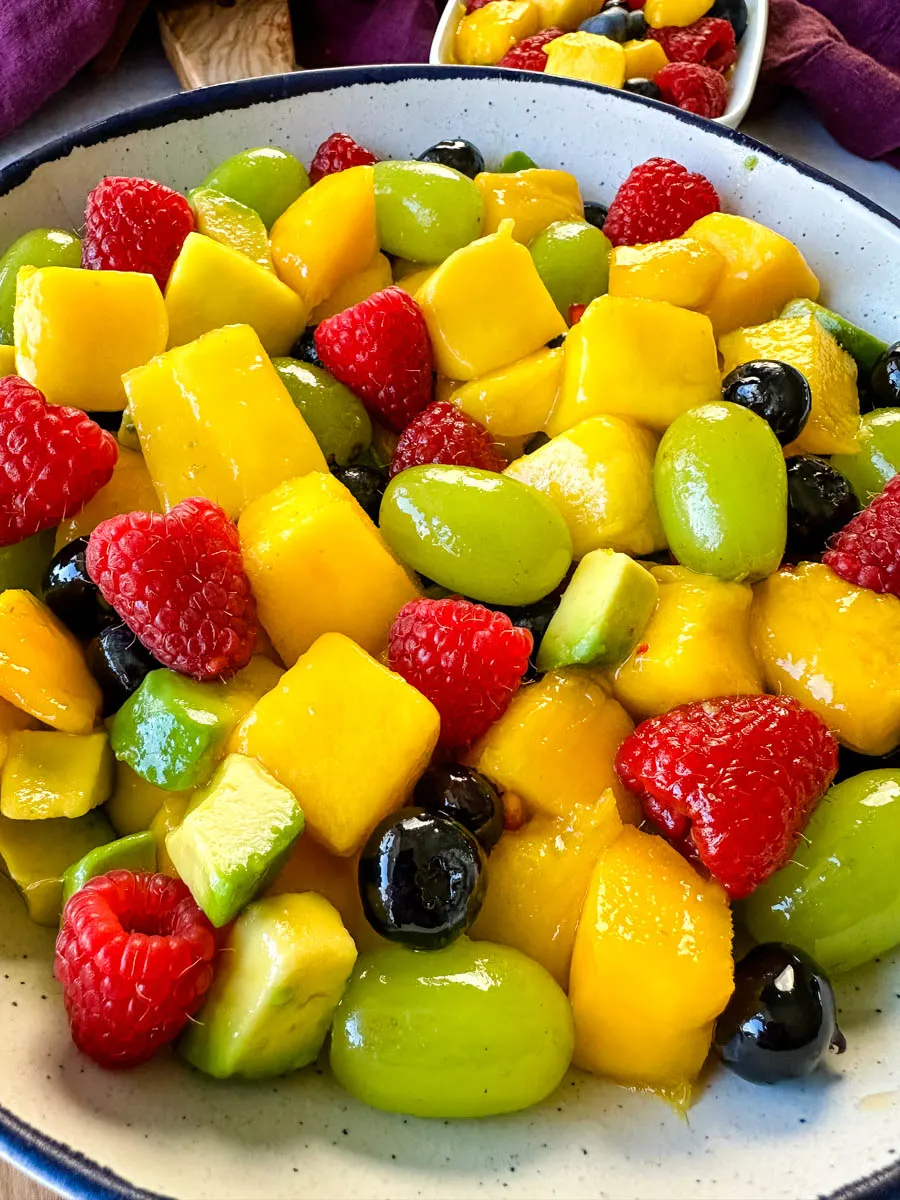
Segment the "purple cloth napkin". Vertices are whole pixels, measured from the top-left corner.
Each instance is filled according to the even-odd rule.
[[[444,0],[300,0],[291,5],[298,59],[303,66],[340,66],[379,63],[398,63],[427,62],[432,38]]]

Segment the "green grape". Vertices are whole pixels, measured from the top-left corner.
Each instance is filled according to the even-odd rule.
[[[328,461],[343,466],[353,463],[368,449],[372,441],[372,426],[369,416],[359,399],[325,370],[289,357],[277,357],[272,360],[274,366]]]
[[[845,971],[862,964],[900,944],[900,896],[894,872],[900,852],[900,769],[876,769],[847,779],[829,791],[815,811],[789,864],[756,890],[743,907],[743,916],[752,935],[760,942],[783,941],[804,949],[827,971]]]
[[[330,1064],[339,1082],[360,1100],[384,1110],[434,1118],[470,1118],[516,1111],[539,1102],[558,1086],[570,1062],[573,1048],[572,1012],[563,992],[545,969],[513,948],[462,938],[443,950],[423,952],[391,945],[361,957],[336,1015],[332,1033]]]
[[[544,495],[517,480],[477,468],[436,465],[414,467],[397,474],[386,489],[380,512],[380,531],[401,561],[441,585],[466,596],[492,604],[523,605],[540,600],[560,583],[572,560],[572,540],[562,515]]]
[[[415,262],[439,263],[451,254],[480,236],[484,217],[482,197],[472,180],[451,168],[435,163],[415,161],[387,162],[374,165],[376,215],[380,247],[387,252]]]
[[[550,225],[533,239],[529,247],[537,271],[561,314],[566,317],[572,304],[589,304],[594,298],[607,292],[608,288],[611,243],[601,230],[583,221],[561,220]]]
[[[34,594],[40,596],[42,578],[53,556],[56,530],[52,528],[43,531],[14,544],[0,548],[0,591],[12,588],[29,590]]]
[[[500,173],[513,173],[528,169],[537,169],[539,165],[524,152],[520,150],[516,150],[507,154],[496,170]]]
[[[0,260],[0,344],[12,345],[14,340],[13,329],[13,317],[16,293],[16,280],[19,268],[23,266],[44,267],[48,266],[81,267],[81,240],[73,234],[61,229],[40,228],[29,231],[12,243]]]
[[[654,490],[662,524],[669,546],[679,562],[691,570],[726,580],[758,580],[778,569],[785,550],[787,522],[787,476],[782,450],[768,423],[750,410],[727,402],[705,404],[682,413],[665,432],[657,453],[654,469]]]
[[[900,469],[900,408],[879,408],[865,415],[862,420],[858,436],[861,450],[855,455],[833,455],[830,462],[850,483],[861,505],[867,505],[873,496],[881,492],[887,483]]]
[[[206,176],[202,185],[231,197],[257,212],[268,230],[275,221],[310,185],[309,177],[304,167],[294,155],[276,147],[260,147],[240,152],[223,161]]]

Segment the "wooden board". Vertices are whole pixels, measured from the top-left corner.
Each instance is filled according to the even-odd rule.
[[[0,1162],[0,1197],[4,1200],[58,1200],[53,1194],[31,1180],[3,1162]]]
[[[190,0],[186,3],[174,3],[170,0],[162,0],[158,5],[160,31],[166,53],[182,85],[188,90],[215,83],[290,71],[295,68],[295,56],[288,0]]]

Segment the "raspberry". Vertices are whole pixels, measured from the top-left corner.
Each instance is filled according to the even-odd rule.
[[[719,199],[714,187],[702,174],[689,172],[686,167],[670,159],[653,158],[634,168],[620,187],[611,205],[603,230],[614,246],[656,242],[680,237],[696,220],[719,209]]]
[[[672,26],[648,30],[649,36],[660,43],[670,61],[699,64],[720,72],[727,70],[736,60],[736,42],[734,28],[729,21],[718,18],[703,17],[689,26],[682,27]]]
[[[494,0],[468,0],[466,7],[466,13],[467,15],[484,7],[488,4],[494,2]]]
[[[253,652],[257,634],[255,602],[243,566],[237,529],[220,507],[201,497],[182,501],[166,514],[134,512],[103,521],[91,534],[86,555],[87,570],[104,597],[145,646],[164,666],[202,681],[228,677],[247,664]]]
[[[900,597],[900,474],[892,478],[881,492],[833,538],[831,548],[823,555],[823,561],[838,575],[849,583],[880,593],[887,593]]]
[[[22,378],[11,376],[0,378],[0,545],[10,545],[57,524],[80,510],[112,477],[118,454],[116,439],[78,409],[49,405],[41,392]]]
[[[334,174],[355,166],[370,165],[380,161],[373,153],[358,143],[349,134],[334,132],[317,148],[309,170],[310,181],[314,184],[327,175]]]
[[[78,1049],[104,1068],[132,1067],[151,1058],[161,1047],[173,1041],[199,1006],[212,980],[216,938],[214,928],[196,904],[184,883],[161,874],[137,874],[118,869],[85,884],[67,903],[56,944],[55,974],[62,987],[72,1035]]]
[[[575,303],[569,306],[567,317],[567,324],[571,327],[579,322],[586,311],[587,305],[580,303]]]
[[[543,47],[563,34],[563,29],[551,27],[523,39],[514,45],[498,62],[497,66],[533,71],[544,72],[547,62],[547,56]]]
[[[316,348],[325,368],[364,402],[374,416],[397,433],[431,402],[433,385],[433,353],[424,316],[413,298],[398,286],[391,286],[318,324],[315,334]]]
[[[727,106],[728,86],[723,76],[716,70],[699,64],[676,62],[668,65],[656,74],[654,81],[659,88],[661,99],[682,109],[707,118],[716,118],[723,114]]]
[[[724,886],[734,900],[748,896],[765,879],[788,862],[810,814],[831,783],[838,766],[838,743],[820,719],[793,699],[767,695],[743,695],[687,704],[641,723],[619,748],[615,767],[624,785],[640,798],[646,816],[689,858],[695,858]]]
[[[533,642],[531,632],[513,625],[508,616],[463,599],[423,600],[408,602],[399,613],[391,629],[389,645],[389,666],[433,702],[441,717],[440,745],[455,748],[474,742],[505,712],[527,669]]]
[[[86,268],[141,272],[153,275],[160,288],[164,290],[173,265],[188,234],[195,229],[194,215],[186,198],[165,185],[150,179],[122,177],[103,178],[88,196],[82,247],[82,266]]]
[[[477,421],[447,401],[432,404],[416,416],[401,434],[393,455],[390,467],[391,477],[410,467],[433,463],[469,466],[497,472],[502,471],[506,463],[496,450],[492,439],[486,429]]]

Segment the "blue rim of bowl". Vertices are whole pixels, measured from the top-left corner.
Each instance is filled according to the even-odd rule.
[[[0,198],[25,182],[37,167],[68,156],[75,149],[96,145],[118,137],[220,112],[350,86],[397,82],[409,79],[498,79],[557,87],[571,87],[608,92],[622,102],[663,110],[670,119],[698,127],[710,135],[741,145],[759,156],[787,165],[803,176],[827,184],[900,230],[900,219],[850,187],[807,164],[781,153],[743,134],[665,104],[641,96],[580,81],[498,68],[400,64],[305,71],[225,83],[189,92],[180,92],[115,114],[53,140],[0,170]],[[120,1176],[24,1122],[0,1106],[0,1154],[23,1171],[74,1200],[169,1200],[165,1197],[136,1187]],[[825,1200],[896,1200],[900,1195],[900,1160],[894,1164],[832,1192]]]

